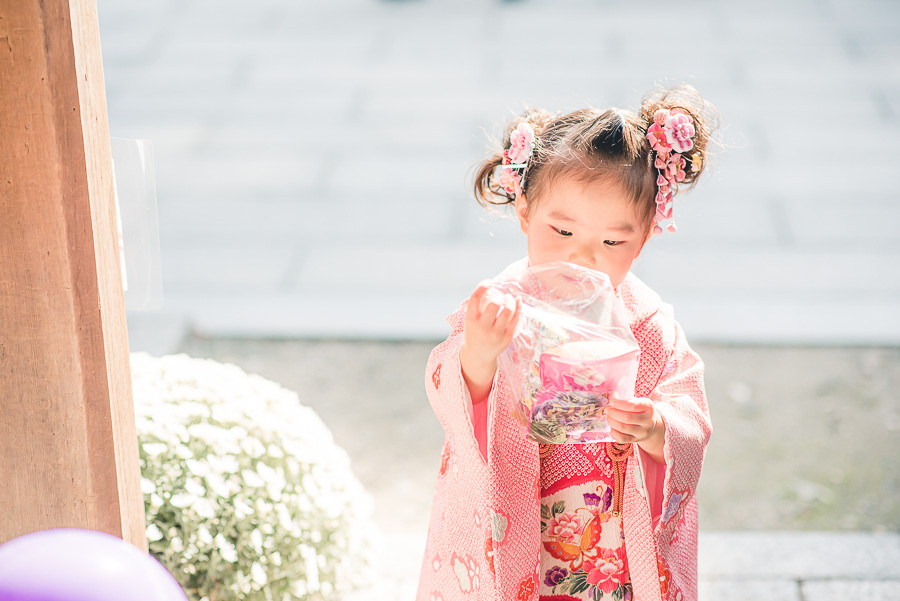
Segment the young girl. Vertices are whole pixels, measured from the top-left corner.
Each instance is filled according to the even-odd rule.
[[[641,353],[634,399],[611,399],[607,416],[615,443],[540,444],[527,440],[525,428],[512,414],[517,401],[497,358],[511,342],[520,313],[520,300],[491,290],[489,280],[479,285],[465,303],[448,318],[453,333],[432,351],[425,373],[428,398],[446,433],[417,597],[418,601],[473,599],[512,601],[588,599],[693,600],[697,595],[697,517],[695,492],[711,428],[704,391],[702,362],[688,345],[670,307],[628,270],[647,241],[672,215],[672,203],[677,189],[694,183],[703,169],[712,109],[691,86],[680,86],[645,97],[638,114],[618,109],[584,109],[560,117],[533,110],[509,126],[502,150],[482,165],[474,186],[480,203],[512,204],[527,242],[528,256],[500,274],[510,278],[530,266],[561,260],[606,273],[623,304]]]

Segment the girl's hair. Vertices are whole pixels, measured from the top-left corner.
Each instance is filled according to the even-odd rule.
[[[645,96],[638,113],[617,108],[577,110],[562,116],[539,109],[529,109],[517,119],[508,124],[501,148],[478,168],[474,186],[476,200],[483,206],[502,205],[514,202],[516,196],[495,185],[492,177],[496,167],[501,164],[504,150],[510,148],[510,134],[522,121],[530,124],[535,133],[535,148],[523,176],[522,190],[528,202],[527,210],[531,211],[542,195],[554,182],[561,179],[574,178],[585,183],[604,181],[618,185],[637,209],[645,226],[649,228],[656,210],[657,171],[653,163],[654,154],[647,138],[647,131],[657,110],[680,108],[692,118],[696,130],[693,149],[682,156],[686,159],[685,178],[679,185],[681,191],[694,184],[707,165],[707,148],[718,121],[717,111],[691,85],[681,85],[666,89],[659,89]],[[698,171],[692,170],[692,158],[698,152],[702,159]]]

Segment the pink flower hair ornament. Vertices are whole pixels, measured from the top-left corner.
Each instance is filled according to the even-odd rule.
[[[535,146],[535,134],[531,125],[524,122],[518,125],[510,134],[510,146],[503,151],[502,163],[495,168],[492,178],[494,185],[509,194],[517,196],[522,194],[524,175]]]
[[[658,170],[656,202],[657,206],[653,221],[654,225],[653,234],[662,234],[662,229],[658,223],[673,217],[673,200],[678,188],[678,183],[685,179],[686,159],[682,155],[692,150],[694,146],[693,139],[697,133],[692,119],[682,108],[658,109],[653,116],[653,121],[647,131],[647,138],[655,154],[654,167]],[[698,172],[702,165],[701,153],[698,151],[691,155],[691,172]],[[665,228],[673,234],[677,229],[673,221]]]

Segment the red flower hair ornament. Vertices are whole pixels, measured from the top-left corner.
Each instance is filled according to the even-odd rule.
[[[658,223],[673,217],[673,199],[679,183],[685,179],[686,160],[683,155],[694,148],[693,139],[696,133],[692,118],[682,108],[658,109],[653,116],[653,122],[646,133],[652,149],[656,154],[653,165],[658,170],[656,202],[657,207],[653,220],[654,225],[653,234],[662,234],[662,229]],[[701,153],[699,151],[691,155],[691,172],[698,172],[702,165]],[[673,234],[677,229],[673,221],[665,228]]]

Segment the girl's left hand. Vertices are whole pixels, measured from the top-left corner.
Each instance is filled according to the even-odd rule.
[[[607,410],[607,420],[611,428],[611,435],[616,442],[625,443],[636,443],[658,463],[664,463],[663,447],[665,442],[665,424],[651,400],[646,398],[636,397],[629,400],[611,398]]]

